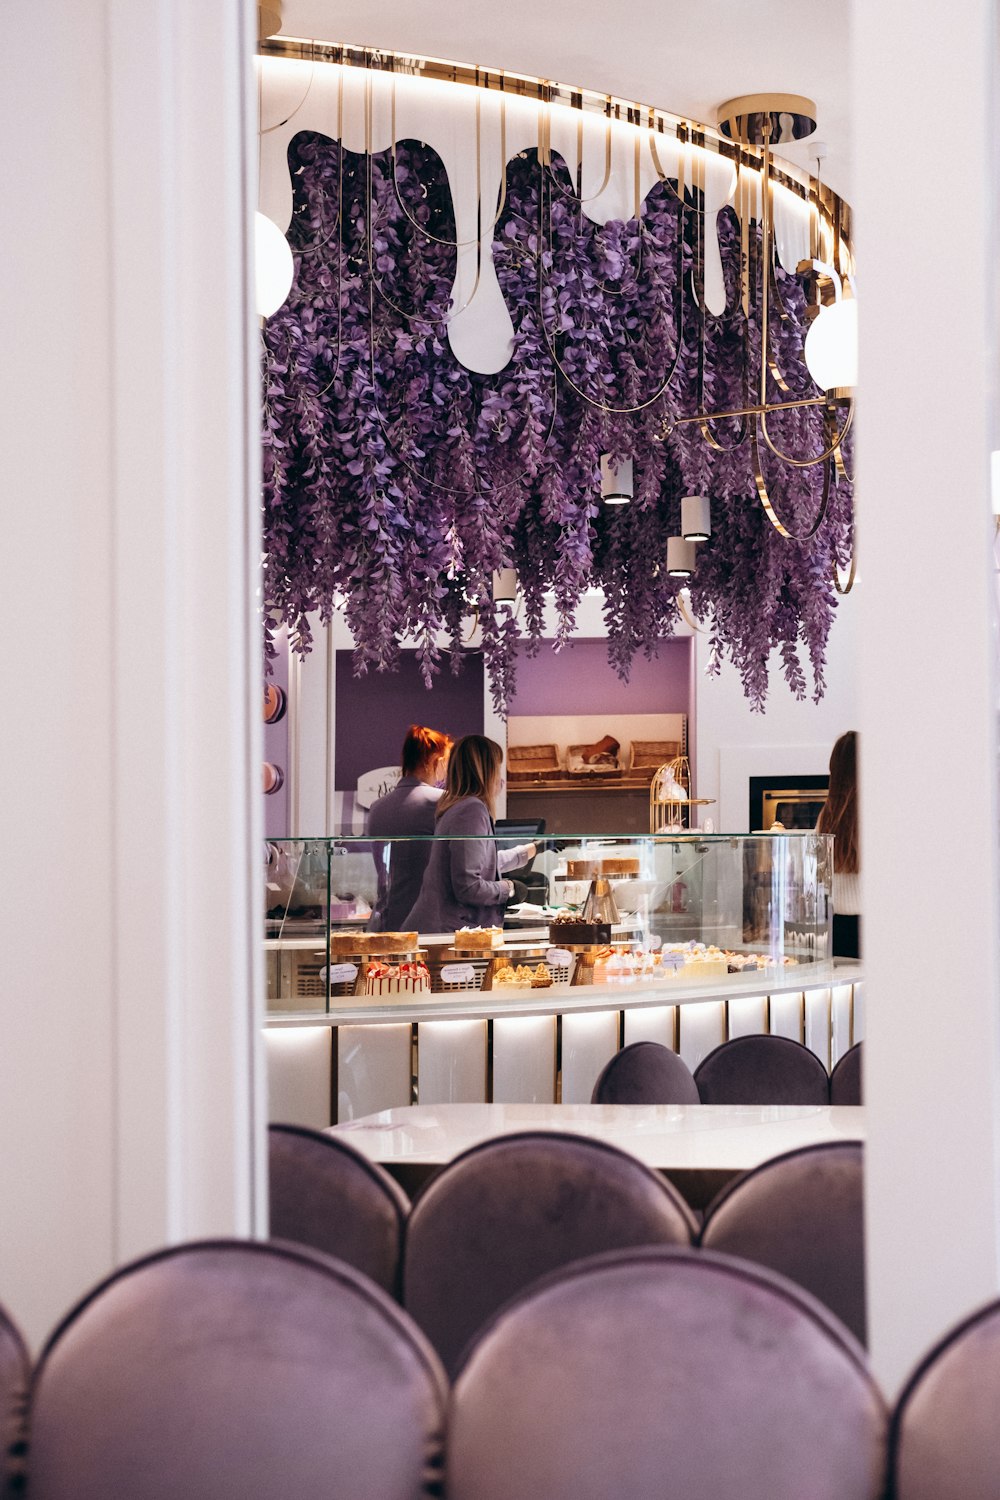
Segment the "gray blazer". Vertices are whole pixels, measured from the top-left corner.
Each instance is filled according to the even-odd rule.
[[[467,797],[451,805],[436,821],[436,838],[424,876],[419,897],[403,923],[403,930],[415,929],[420,932],[448,932],[460,927],[483,926],[502,926],[511,883],[501,879],[493,823],[485,804],[476,797]]]
[[[407,930],[406,919],[419,894],[432,847],[428,837],[428,842],[398,843],[377,846],[373,849],[378,880],[378,895],[368,927],[369,931],[392,931]],[[393,789],[374,803],[368,814],[367,834],[385,837],[413,835],[431,836],[435,833],[435,810],[444,791],[412,776],[404,776]]]

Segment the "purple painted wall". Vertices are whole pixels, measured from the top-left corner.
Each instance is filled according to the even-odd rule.
[[[608,662],[606,639],[577,639],[556,653],[549,641],[543,641],[538,656],[529,658],[523,645],[520,649],[517,670],[517,691],[509,709],[512,715],[577,714],[590,712],[683,713],[690,715],[692,655],[690,638],[661,642],[658,656],[651,661],[639,655],[634,659],[629,683],[623,683]]]
[[[276,725],[263,725],[264,760],[280,766],[285,775],[285,780],[279,791],[263,797],[265,838],[278,838],[287,836],[289,831],[288,794],[288,709]],[[287,635],[283,629],[277,637],[277,655],[274,660],[272,681],[288,693],[288,658]],[[261,692],[263,697],[263,682]]]
[[[423,685],[415,651],[402,651],[398,672],[372,673],[360,678],[353,676],[353,653],[337,650],[335,668],[335,788],[342,791],[355,791],[359,775],[379,767],[398,764],[403,738],[410,723],[421,723],[457,738],[467,734],[484,732],[484,680],[482,656],[478,652],[465,655],[457,678],[446,667],[435,679],[431,690]]]

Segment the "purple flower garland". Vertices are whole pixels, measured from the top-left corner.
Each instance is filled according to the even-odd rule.
[[[505,206],[495,231],[494,263],[515,332],[513,358],[494,378],[471,373],[452,356],[445,333],[456,255],[450,190],[439,158],[426,147],[407,141],[392,155],[357,156],[317,133],[299,133],[288,148],[295,207],[288,235],[297,268],[292,293],[264,332],[264,515],[267,618],[288,625],[295,650],[310,650],[309,612],[326,621],[341,604],[357,642],[357,671],[392,669],[403,637],[415,639],[426,682],[442,667],[439,634],[448,635],[455,670],[470,617],[477,615],[495,702],[503,712],[514,688],[514,663],[522,631],[537,650],[547,593],[556,599],[559,647],[569,636],[578,604],[588,586],[604,590],[609,658],[624,679],[636,650],[651,655],[678,623],[678,581],[665,575],[666,537],[679,531],[681,495],[701,492],[711,497],[713,536],[700,549],[691,603],[710,631],[714,663],[731,659],[754,706],[765,703],[770,652],[778,647],[786,680],[797,697],[805,696],[804,646],[817,699],[822,695],[825,647],[836,604],[832,570],[851,555],[851,485],[831,484],[827,515],[812,541],[787,540],[774,530],[756,497],[749,440],[722,454],[709,447],[696,423],[676,423],[698,409],[699,341],[704,338],[704,404],[714,410],[743,405],[745,336],[755,364],[759,342],[758,310],[746,330],[738,305],[739,228],[728,210],[719,221],[730,314],[701,319],[690,296],[694,213],[683,210],[670,183],[653,188],[640,219],[596,226],[581,212],[561,161],[545,168],[531,151],[509,163]],[[778,268],[775,278],[783,306],[771,314],[772,352],[794,394],[815,394],[801,358],[805,305],[801,284]],[[808,529],[823,500],[823,467],[791,469],[772,457],[761,442],[764,472],[777,511],[791,531]],[[803,408],[774,417],[768,429],[775,445],[796,456],[823,451],[825,428],[818,408]],[[634,459],[635,495],[629,507],[601,506],[600,454]],[[523,620],[491,601],[492,570],[512,563],[519,570]],[[740,435],[735,420],[714,426],[716,441],[729,448]],[[679,267],[686,287],[682,308],[676,295]]]

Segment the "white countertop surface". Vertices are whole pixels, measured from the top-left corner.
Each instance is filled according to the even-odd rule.
[[[358,1003],[358,997],[331,997],[332,1011],[301,1009],[301,1001],[269,1002],[273,1008],[282,1003],[296,1009],[268,1011],[267,1026],[291,1026],[393,1023],[450,1019],[482,1019],[628,1009],[637,1006],[663,1006],[799,993],[805,991],[860,983],[864,976],[862,965],[853,961],[835,960],[787,967],[779,971],[735,974],[699,982],[686,982],[680,978],[633,985],[554,986],[518,996],[500,990],[429,994],[418,1001],[407,996],[400,1003],[379,1005]]]
[[[807,1145],[865,1138],[864,1106],[599,1105],[545,1104],[443,1104],[390,1109],[333,1127],[330,1133],[346,1138],[370,1159],[387,1165],[443,1165],[467,1149],[491,1137],[527,1130],[563,1131],[596,1137],[633,1155],[652,1168],[668,1171],[743,1171],[777,1155]]]

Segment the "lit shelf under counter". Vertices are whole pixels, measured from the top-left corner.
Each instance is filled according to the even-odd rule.
[[[832,960],[691,983],[671,979],[647,985],[563,986],[508,998],[503,991],[471,991],[388,1005],[343,1004],[329,1011],[301,1010],[270,1014],[265,1025],[271,1120],[321,1127],[412,1103],[587,1103],[600,1070],[618,1049],[635,1041],[654,1040],[677,1050],[692,1069],[716,1046],[733,1036],[757,1033],[783,1035],[809,1046],[829,1069],[863,1033],[863,967],[856,962]]]

